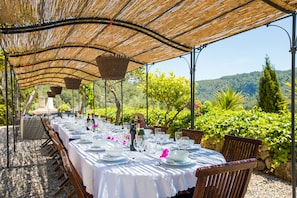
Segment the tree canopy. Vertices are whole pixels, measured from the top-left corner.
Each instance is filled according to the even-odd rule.
[[[176,77],[171,71],[167,76],[165,73],[161,73],[157,71],[155,74],[149,73],[148,76],[148,96],[152,102],[160,104],[160,107],[166,110],[165,120],[165,124],[169,124],[173,120],[167,120],[167,115],[170,111],[177,110],[176,116],[180,112],[186,107],[190,104],[190,81],[183,77]],[[142,82],[139,86],[143,93],[146,93],[146,83]]]
[[[270,62],[269,57],[265,56],[265,64],[264,69],[261,75],[259,83],[259,88],[258,105],[263,111],[268,112],[276,113],[279,112],[284,109],[285,105],[285,101],[281,91],[277,75],[275,71],[272,67]]]

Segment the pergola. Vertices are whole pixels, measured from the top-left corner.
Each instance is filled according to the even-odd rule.
[[[128,72],[146,65],[170,59],[191,53],[191,79],[192,87],[191,100],[192,108],[194,102],[195,66],[195,52],[205,45],[273,22],[278,19],[292,15],[295,24],[295,11],[297,7],[297,0],[169,0],[165,1],[155,0],[70,0],[66,1],[62,0],[49,1],[43,0],[1,0],[0,5],[0,38],[1,46],[7,61],[14,73],[19,88],[23,89],[38,85],[47,84],[64,87],[64,77],[80,78],[83,84],[99,79],[101,75],[96,64],[96,57],[109,52],[129,57]],[[292,48],[292,71],[295,66],[295,28],[294,26]],[[292,140],[295,145],[294,133],[293,112],[292,117]]]

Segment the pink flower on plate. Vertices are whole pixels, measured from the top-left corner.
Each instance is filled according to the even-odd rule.
[[[164,158],[168,157],[169,151],[167,148],[163,150],[161,156],[160,154],[160,158]]]
[[[93,125],[94,128],[98,127],[98,125],[99,124],[95,123]]]

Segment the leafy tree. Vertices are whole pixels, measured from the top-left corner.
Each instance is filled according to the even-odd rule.
[[[171,72],[166,76],[165,73],[161,73],[157,71],[156,74],[149,73],[148,80],[148,96],[152,101],[154,103],[159,103],[161,108],[166,110],[164,118],[165,122],[165,125],[169,125],[183,109],[189,105],[190,101],[190,81],[183,77],[177,77]],[[143,93],[146,94],[146,83],[143,81],[139,86]],[[174,116],[168,119],[168,114],[175,109],[176,112]]]
[[[213,106],[222,110],[238,110],[243,109],[243,104],[245,100],[244,96],[239,92],[240,93],[236,93],[236,91],[231,89],[229,86],[226,91],[217,92],[215,95],[215,99],[213,102]]]
[[[258,105],[263,111],[268,112],[275,113],[279,112],[285,108],[285,101],[281,92],[279,83],[278,78],[275,71],[272,67],[270,62],[269,57],[265,56],[265,65],[264,69],[260,78],[259,85]]]
[[[89,83],[86,85],[82,85],[80,89],[80,93],[82,96],[81,110],[79,111],[83,112],[83,108],[86,107],[91,107],[89,108],[94,109],[95,107],[94,98],[93,87],[93,83]]]
[[[59,106],[58,109],[59,112],[65,112],[71,110],[70,106],[66,104],[63,104]]]

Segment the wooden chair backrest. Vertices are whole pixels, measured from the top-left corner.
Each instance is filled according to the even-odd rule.
[[[196,171],[197,182],[195,188],[193,198],[243,198],[246,192],[250,179],[253,170],[257,164],[257,159],[251,157],[250,159],[228,162],[224,164],[205,167],[199,168]]]
[[[257,139],[243,137],[230,135],[225,135],[225,139],[224,144],[222,149],[222,153],[224,156],[227,162],[232,161],[245,159],[252,158],[256,158],[258,154],[259,147],[262,143],[262,141]]]
[[[63,144],[60,140],[58,136],[58,135],[55,134],[55,132],[51,131],[49,132],[52,134],[54,133],[55,135],[51,135],[51,139],[57,151],[60,153],[62,149],[65,149]]]
[[[155,133],[155,129],[157,128],[161,128],[161,131],[167,133],[168,131],[168,127],[166,126],[159,126],[155,125],[154,127],[153,125],[153,133]]]
[[[204,131],[200,130],[188,129],[182,129],[182,134],[183,136],[187,136],[191,139],[195,141],[194,143],[196,144],[200,144],[203,136],[204,135]]]
[[[81,178],[78,174],[71,162],[72,161],[70,161],[65,149],[64,148],[61,152],[61,155],[63,163],[64,168],[68,176],[70,182],[74,188],[75,191],[78,197],[82,198],[87,197],[85,192],[83,184]]]

